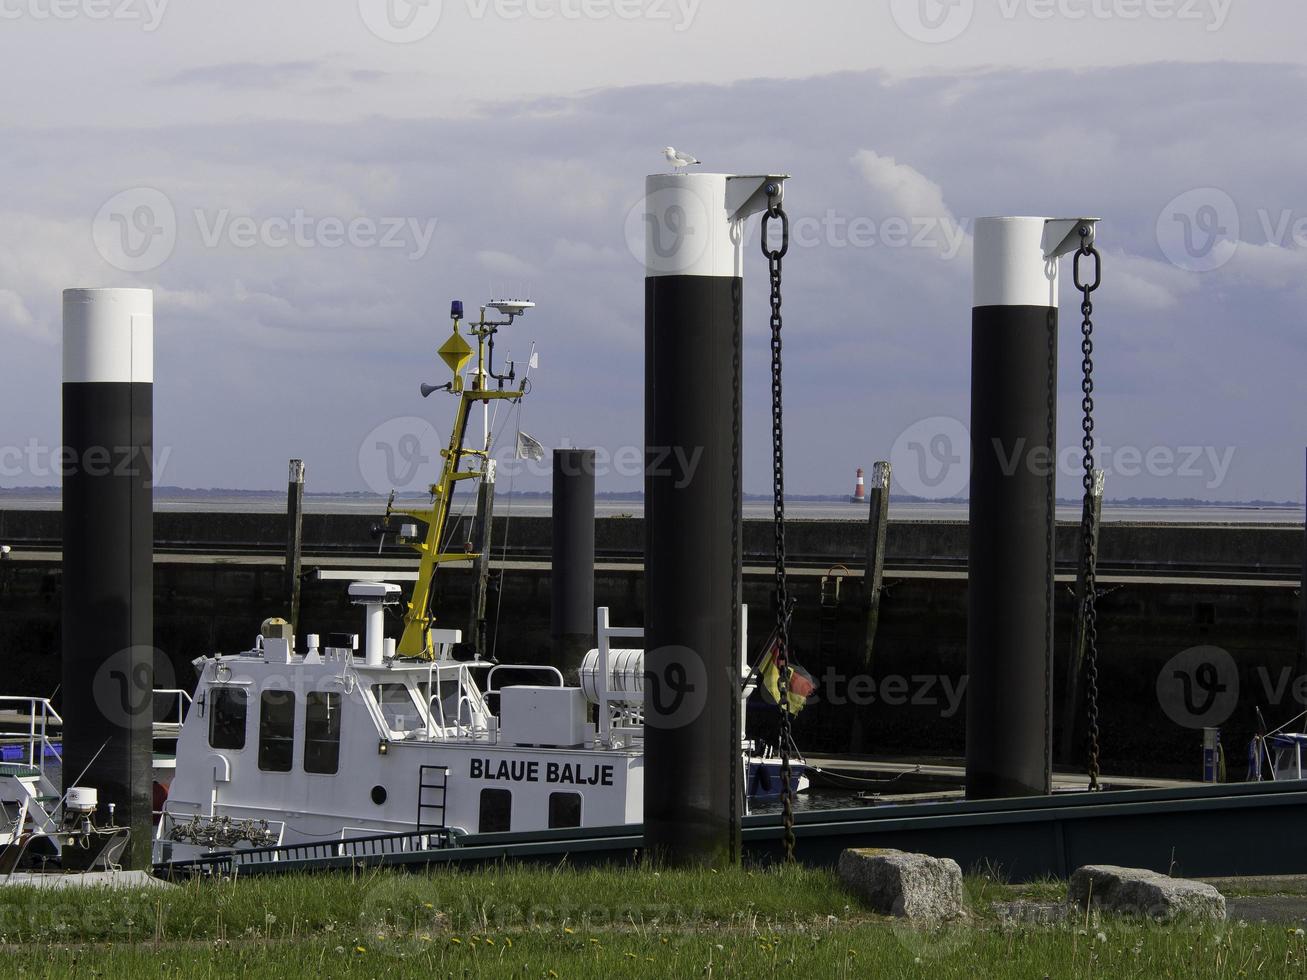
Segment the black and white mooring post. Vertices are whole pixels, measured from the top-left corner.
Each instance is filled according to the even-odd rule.
[[[96,821],[106,826],[111,803],[115,824],[131,827],[131,839],[121,861],[127,869],[148,869],[151,855],[153,677],[152,470],[153,432],[153,293],[147,289],[68,289],[63,294],[63,588],[62,659],[63,773],[66,791],[73,783],[97,789],[100,805]],[[76,860],[76,849],[65,849],[66,860]]]
[[[595,572],[595,450],[567,448],[553,450],[552,475],[551,644],[553,665],[561,671],[569,684],[577,683],[577,672],[586,654],[595,644],[594,576]]]
[[[644,835],[647,853],[655,860],[675,865],[727,865],[738,861],[743,800],[740,703],[741,673],[741,399],[743,230],[746,218],[767,209],[769,188],[779,203],[785,177],[694,173],[648,176],[645,201],[645,468],[646,595]]]
[[[1080,248],[1080,228],[1087,225],[1093,235],[1094,219],[981,218],[975,222],[972,381],[966,786],[969,799],[1039,795],[1051,792],[1051,732],[1053,685],[1053,612],[1055,552],[1058,258]]]

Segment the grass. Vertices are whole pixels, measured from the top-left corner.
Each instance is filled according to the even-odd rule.
[[[194,977],[403,976],[613,978],[624,977],[758,977],[786,973],[825,977],[1109,976],[1113,977],[1270,977],[1307,975],[1307,939],[1283,927],[1232,924],[1163,926],[1120,920],[1007,927],[987,912],[991,902],[1019,897],[1060,902],[1065,887],[1052,881],[1012,887],[985,875],[967,879],[974,917],[968,925],[928,929],[885,920],[862,909],[830,872],[808,869],[648,873],[628,869],[552,870],[509,866],[482,872],[368,873],[192,882],[172,889],[39,892],[12,888],[0,890],[0,968],[14,976]]]

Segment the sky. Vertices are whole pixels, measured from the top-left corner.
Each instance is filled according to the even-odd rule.
[[[643,260],[638,228],[645,174],[663,170],[662,146],[687,148],[715,172],[786,172],[794,243],[785,265],[788,490],[794,494],[849,493],[855,468],[890,459],[897,491],[931,497],[966,496],[970,368],[971,224],[978,215],[1098,216],[1104,282],[1096,296],[1097,429],[1109,497],[1302,500],[1304,489],[1307,245],[1305,5],[1267,0],[818,0],[312,0],[0,0],[0,487],[57,484],[51,451],[59,445],[60,290],[74,286],[145,286],[155,289],[155,439],[159,484],[271,490],[284,484],[287,458],[304,457],[313,492],[416,490],[430,480],[453,413],[449,396],[419,397],[419,384],[448,380],[435,351],[448,335],[451,298],[473,308],[500,293],[528,293],[539,305],[500,336],[500,355],[540,358],[520,413],[500,410],[501,489],[547,489],[547,469],[508,460],[516,428],[549,446],[598,447],[601,490],[637,490],[643,430]],[[754,225],[745,252],[745,491],[769,489],[766,280]],[[1062,295],[1059,494],[1079,487],[1079,319],[1066,268]]]

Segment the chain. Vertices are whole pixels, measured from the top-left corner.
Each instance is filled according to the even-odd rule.
[[[1082,293],[1082,349],[1083,471],[1084,502],[1081,532],[1084,563],[1084,641],[1087,693],[1089,790],[1099,790],[1100,758],[1096,608],[1096,570],[1095,519],[1092,501],[1095,483],[1094,466],[1094,441],[1093,312],[1092,294],[1101,284],[1101,255],[1095,247],[1091,228],[1085,224],[1080,230],[1081,244],[1075,256],[1074,267],[1075,288]],[[1094,259],[1093,282],[1084,282],[1081,276],[1081,259],[1087,256]]]
[[[789,698],[790,609],[786,573],[782,359],[782,260],[789,247],[789,221],[779,201],[779,187],[768,185],[769,206],[762,219],[761,246],[769,264],[770,294],[773,485],[775,550],[776,664],[778,670],[779,736],[781,759],[782,815],[786,861],[791,863],[795,860],[794,805],[790,758],[791,736],[791,716]],[[768,247],[768,225],[775,218],[781,222],[781,246],[775,249]]]

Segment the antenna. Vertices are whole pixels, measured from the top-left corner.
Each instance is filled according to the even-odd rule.
[[[506,298],[490,301],[487,306],[496,310],[502,314],[513,316],[522,315],[528,310],[533,309],[536,304],[530,300]]]

